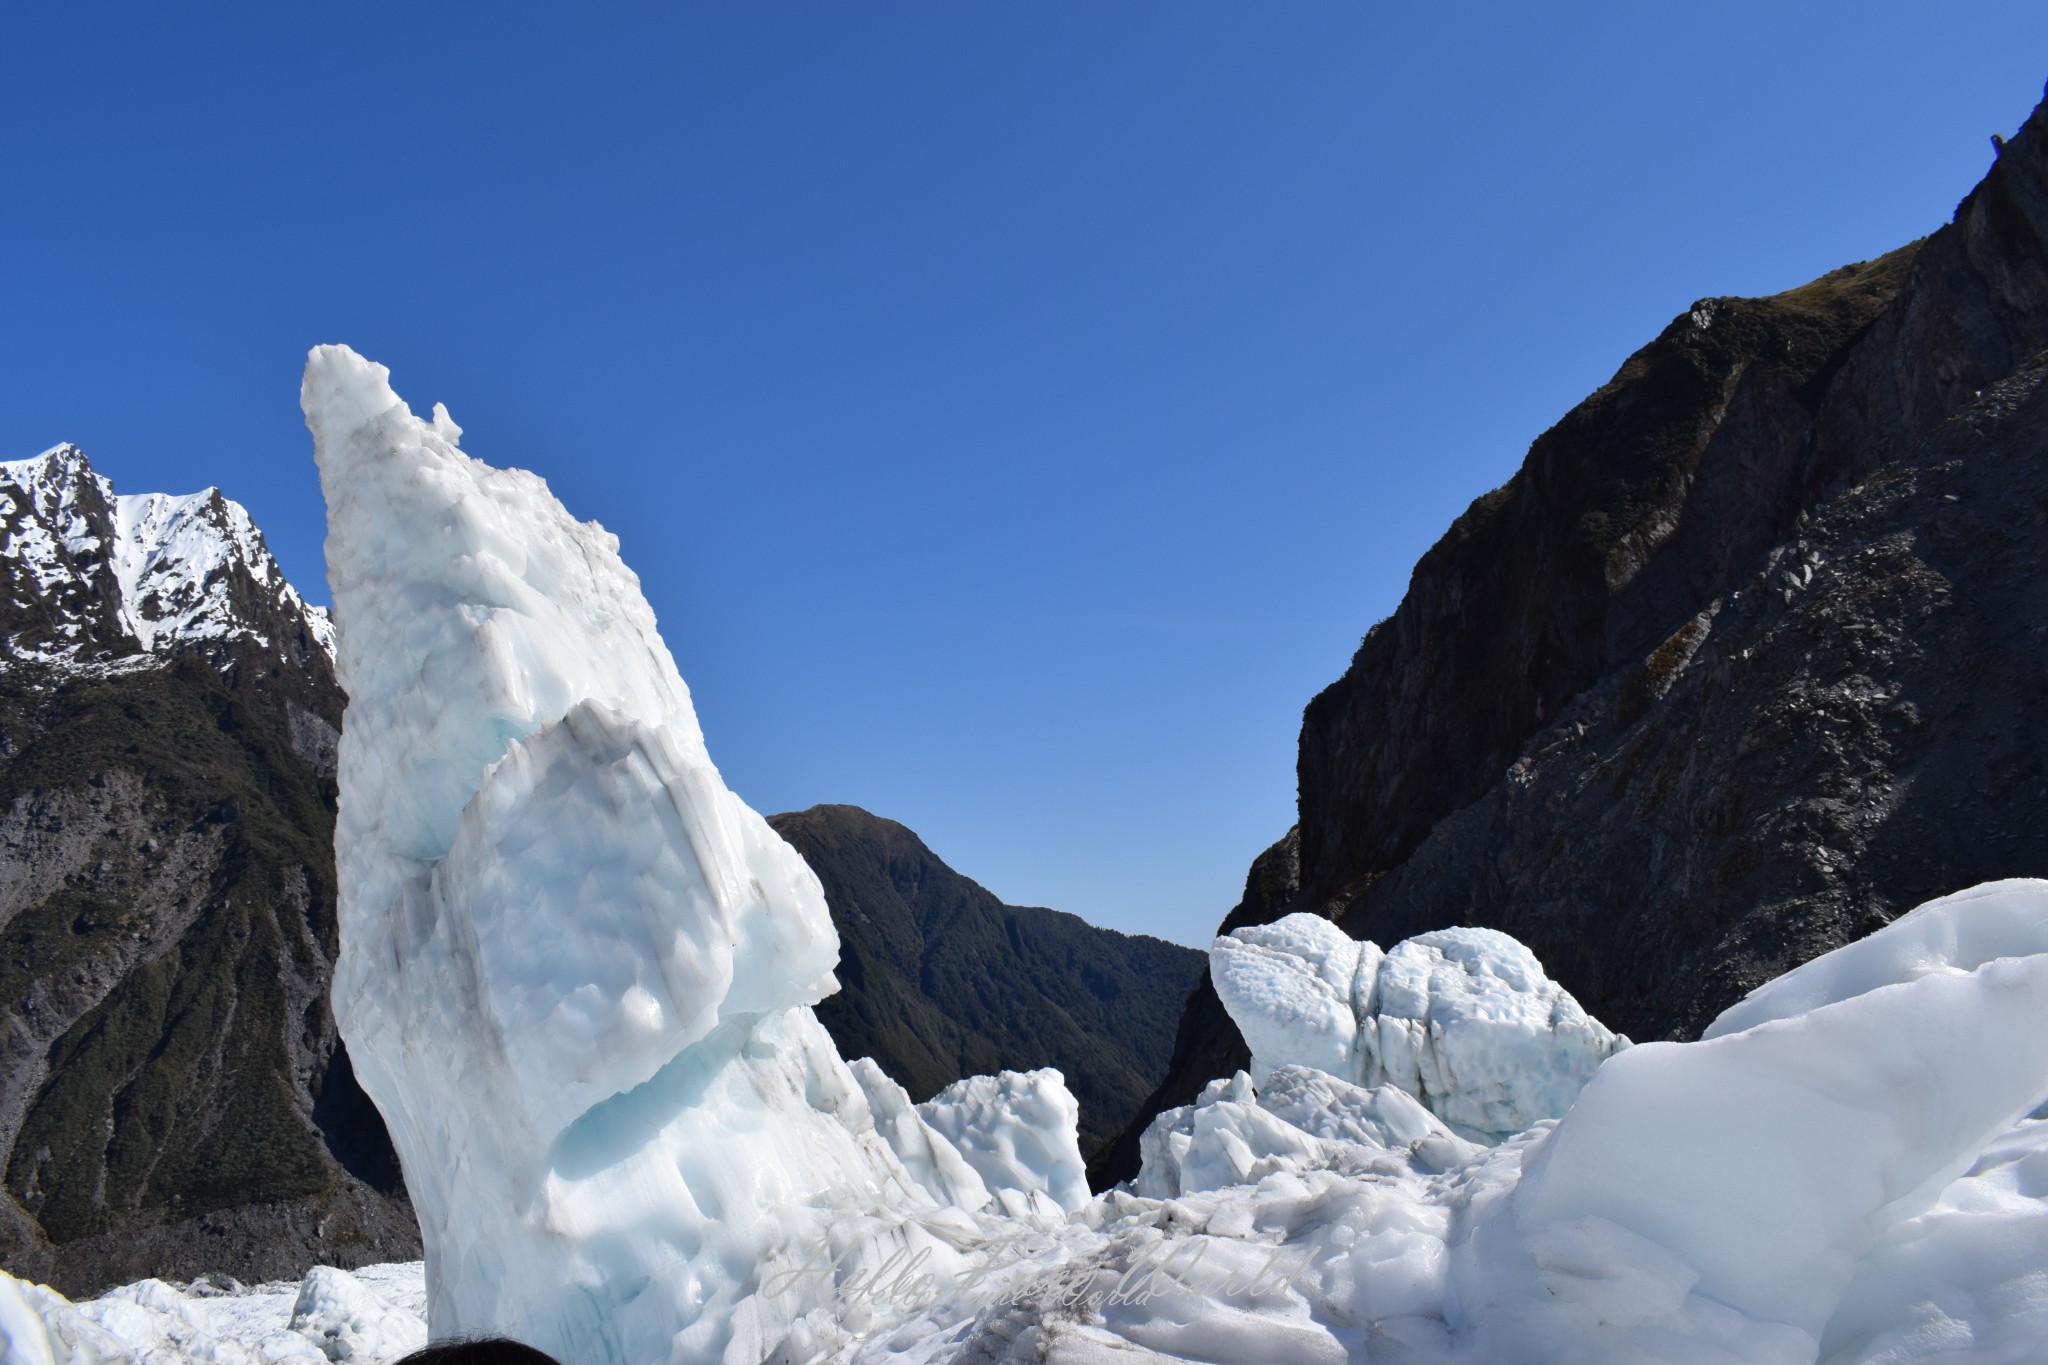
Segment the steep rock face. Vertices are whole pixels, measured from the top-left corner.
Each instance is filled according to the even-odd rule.
[[[799,851],[821,879],[840,939],[839,990],[815,1008],[844,1057],[870,1056],[920,1103],[963,1076],[1058,1067],[1081,1104],[1080,1132],[1084,1151],[1092,1151],[1123,1129],[1165,1070],[1178,1011],[1204,967],[1203,954],[1158,939],[1117,933],[1054,910],[1004,905],[991,893],[948,867],[908,828],[855,807],[827,805],[771,817],[769,823]]]
[[[355,1084],[326,1004],[335,944],[332,850],[334,747],[344,699],[333,679],[326,620],[288,585],[243,509],[212,490],[189,497],[118,497],[75,448],[65,447],[0,469],[0,1048],[0,1255],[8,1269],[80,1293],[146,1275],[294,1276],[320,1260],[352,1264],[418,1253],[418,1239],[381,1123]]]
[[[1308,908],[1383,943],[1451,924],[1498,927],[1525,941],[1590,1012],[1637,1038],[1688,1037],[1753,985],[1870,930],[1921,898],[1989,878],[2048,870],[2048,789],[2035,779],[2048,720],[2033,632],[2042,615],[2035,359],[2048,344],[2048,108],[2037,110],[1947,225],[1924,241],[1773,298],[1701,300],[1535,444],[1510,483],[1478,499],[1419,563],[1398,611],[1369,631],[1345,675],[1308,704],[1299,748],[1299,879],[1280,894],[1249,892],[1231,919],[1245,924]],[[1184,1013],[1174,1066],[1146,1112],[1185,1100],[1244,1045],[1206,987]],[[1099,1169],[1097,1179],[1127,1175],[1128,1159]]]
[[[1445,820],[1349,910],[1346,928],[1391,939],[1453,919],[1498,927],[1525,939],[1605,1016],[1648,1036],[1689,1037],[1754,987],[1955,887],[2048,869],[2048,574],[2048,352],[2042,352],[1938,427],[1916,448],[1813,506],[1803,529],[1651,652],[1582,693],[1483,797]]]
[[[1440,819],[1480,796],[1517,759],[1520,745],[1614,663],[1642,656],[1792,529],[1807,485],[1825,483],[1835,454],[1810,448],[1828,376],[1898,290],[1917,251],[1911,246],[1869,265],[1851,267],[1769,300],[1703,300],[1625,364],[1617,376],[1536,441],[1523,467],[1506,486],[1476,501],[1416,566],[1408,593],[1391,619],[1372,627],[1345,676],[1311,701],[1305,712],[1300,757],[1302,899],[1317,907],[1349,905],[1376,877],[1401,864]]]

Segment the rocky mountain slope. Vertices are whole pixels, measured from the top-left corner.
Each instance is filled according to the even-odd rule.
[[[1299,825],[1258,861],[1228,928],[1307,908],[1383,943],[1452,923],[1494,926],[1518,936],[1597,1017],[1637,1038],[1688,1037],[1758,983],[1877,927],[1924,898],[1994,877],[2048,873],[2048,582],[2040,558],[2048,548],[2048,404],[2048,106],[2037,110],[1946,225],[1923,241],[1769,299],[1702,299],[1537,442],[1510,483],[1478,499],[1423,558],[1395,615],[1369,630],[1347,672],[1307,706],[1299,751]],[[1145,1111],[1186,1101],[1203,1081],[1240,1063],[1244,1046],[1205,983],[1184,1013],[1170,1076]],[[1135,1168],[1135,1125],[1095,1172],[1102,1181]]]
[[[268,1276],[324,1259],[351,1264],[417,1254],[418,1236],[380,1120],[354,1083],[325,998],[336,942],[332,856],[333,763],[343,703],[329,663],[328,622],[287,584],[243,508],[219,495],[118,497],[75,448],[0,466],[0,1065],[0,1258],[10,1270],[80,1293],[146,1274]]]
[[[1010,906],[946,865],[908,828],[849,805],[823,805],[769,819],[821,877],[841,938],[840,993],[823,1001],[816,1012],[846,1057],[872,1056],[920,1102],[961,1076],[1053,1066],[1061,1070],[1081,1103],[1081,1147],[1090,1154],[1124,1128],[1165,1073],[1178,1011],[1204,970],[1203,954],[1162,940],[1119,933],[1051,909]]]

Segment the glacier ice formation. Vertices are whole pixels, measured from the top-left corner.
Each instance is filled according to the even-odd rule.
[[[1497,1141],[1566,1112],[1599,1064],[1629,1041],[1608,1031],[1552,980],[1526,946],[1495,929],[1455,928],[1422,934],[1383,951],[1374,943],[1355,941],[1320,916],[1297,912],[1268,925],[1243,928],[1216,940],[1210,955],[1215,989],[1252,1048],[1252,1078],[1281,1065],[1305,1065],[1371,1088],[1390,1084],[1416,1097],[1462,1136]]]
[[[383,1365],[427,1343],[423,1266],[416,1262],[345,1271],[317,1266],[300,1281],[253,1286],[205,1281],[182,1287],[151,1279],[115,1289],[93,1300],[73,1303],[43,1286],[20,1283],[0,1272],[0,1358],[8,1365],[106,1365],[126,1361],[159,1365]]]
[[[487,469],[459,452],[452,421],[413,419],[374,365],[326,347],[309,363],[305,399],[331,506],[330,561],[351,711],[343,753],[343,961],[336,1001],[367,1085],[389,1119],[423,1218],[430,1259],[414,1281],[435,1333],[510,1331],[573,1361],[994,1362],[1495,1365],[1895,1365],[2048,1359],[2048,1077],[2048,881],[1999,882],[1938,900],[1757,990],[1694,1043],[1621,1046],[1506,937],[1469,929],[1422,936],[1384,953],[1299,917],[1218,942],[1217,986],[1253,1045],[1255,1064],[1152,1125],[1137,1185],[1085,1199],[1072,1181],[1070,1099],[1049,1075],[979,1078],[921,1107],[869,1062],[842,1062],[808,1009],[831,985],[834,943],[814,879],[718,779],[652,617],[608,536],[568,518],[533,475]],[[149,1281],[82,1304],[0,1277],[1,1365],[90,1365],[104,1359],[381,1363],[419,1331],[368,1270],[223,1299]]]
[[[831,1274],[784,1274],[829,1247],[840,1275],[901,1253],[956,1271],[970,1264],[972,1169],[946,1139],[894,1107],[880,1129],[868,1084],[841,1060],[809,1007],[834,988],[838,945],[816,877],[788,845],[726,788],[709,758],[686,689],[614,536],[570,517],[536,476],[470,459],[444,407],[422,421],[392,392],[384,368],[331,345],[311,353],[301,394],[329,509],[328,562],[347,708],[336,837],[342,942],[333,1001],[361,1082],[386,1116],[423,1229],[430,1322],[436,1336],[505,1331],[574,1361],[759,1360],[838,1330]]]
[[[981,1175],[1009,1212],[1023,1212],[1040,1195],[1053,1210],[1078,1211],[1091,1197],[1078,1141],[1078,1106],[1058,1070],[1047,1068],[1027,1073],[1005,1071],[994,1075],[963,1078],[918,1107],[918,1113]],[[1006,1193],[1024,1196],[1022,1202],[1001,1198]]]

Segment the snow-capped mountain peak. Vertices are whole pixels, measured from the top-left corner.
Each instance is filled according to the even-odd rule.
[[[285,578],[245,508],[212,487],[190,495],[119,495],[76,446],[64,443],[29,459],[0,463],[0,664],[11,661],[115,671],[147,666],[180,653],[199,652],[228,667],[236,642],[248,642],[299,657],[315,649],[332,657],[332,629],[324,610],[307,603]]]
[[[241,633],[263,639],[262,629],[234,598],[235,569],[239,567],[270,604],[303,617],[316,640],[332,654],[332,628],[323,609],[307,605],[283,575],[246,510],[211,487],[191,495],[142,494],[117,497],[114,572],[121,589],[124,622],[145,649],[156,650],[184,641],[232,638]]]

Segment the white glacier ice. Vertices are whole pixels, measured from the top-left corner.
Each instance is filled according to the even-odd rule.
[[[613,536],[568,516],[534,474],[493,469],[457,450],[452,420],[414,418],[378,367],[342,347],[319,347],[308,360],[302,398],[329,507],[328,563],[339,637],[337,672],[350,699],[341,751],[337,849],[342,943],[333,1001],[359,1077],[386,1117],[423,1230],[430,1322],[436,1335],[505,1331],[572,1361],[761,1360],[831,1295],[830,1278],[778,1276],[828,1245],[852,1267],[913,1245],[947,1266],[958,1252],[916,1220],[935,1208],[874,1126],[867,1097],[808,1008],[833,988],[838,944],[815,875],[766,823],[727,789],[707,756],[689,696]]]
[[[1984,883],[1920,905],[1873,935],[1843,946],[1759,987],[1719,1016],[1703,1034],[1709,1039],[1810,1011],[1887,985],[1907,983],[1932,975],[1961,975],[1999,958],[2048,953],[2048,917],[2041,913],[2042,880],[2018,878]]]
[[[55,1309],[57,1305],[37,1302],[30,1297],[37,1286],[27,1285],[0,1271],[0,1365],[56,1365],[58,1357],[44,1313]]]
[[[1381,952],[1305,915],[1219,940],[1211,959],[1219,991],[1253,1044],[1254,1070],[1155,1126],[1139,1191],[1086,1200],[1067,1093],[1048,1076],[978,1078],[915,1110],[884,1076],[842,1063],[807,1008],[830,989],[836,944],[814,878],[717,779],[678,676],[610,536],[569,519],[533,476],[487,469],[454,449],[452,422],[413,419],[373,365],[326,349],[309,363],[306,398],[331,505],[330,557],[351,710],[343,755],[344,958],[336,995],[368,1086],[386,1110],[422,1209],[434,1330],[506,1330],[576,1360],[1110,1358],[1133,1349],[1212,1360],[1813,1361],[1824,1343],[1895,1341],[1900,1328],[1870,1277],[1944,1244],[1926,1221],[1979,1186],[2031,1202],[2027,1157],[1968,1174],[2048,1087],[2048,960],[2035,937],[2048,916],[2041,884],[2013,884],[1962,909],[1926,911],[1768,988],[1703,1043],[1632,1048],[1590,1019],[1514,940],[1485,930],[1440,930]],[[1941,1323],[1974,1321],[1950,1301]]]
[[[1139,1195],[1161,1199],[1259,1181],[1276,1172],[1338,1165],[1367,1153],[1385,1153],[1416,1173],[1435,1175],[1476,1158],[1480,1147],[1455,1135],[1412,1096],[1390,1084],[1366,1089],[1312,1068],[1289,1065],[1272,1070],[1257,1087],[1246,1072],[1210,1083],[1192,1105],[1163,1111],[1141,1136],[1142,1167],[1134,1186]]]
[[[317,1266],[302,1280],[223,1290],[209,1283],[181,1287],[150,1279],[116,1289],[96,1299],[74,1303],[48,1289],[0,1275],[0,1359],[6,1365],[94,1365],[98,1362],[132,1361],[163,1365],[186,1361],[214,1365],[381,1365],[425,1344],[423,1266],[418,1262],[348,1271]]]
[[[1547,976],[1529,949],[1500,931],[1460,927],[1419,935],[1384,952],[1374,943],[1356,941],[1319,916],[1296,912],[1268,925],[1244,928],[1216,940],[1210,955],[1215,990],[1252,1048],[1254,1080],[1282,1065],[1308,1066],[1367,1088],[1392,1085],[1413,1095],[1461,1135],[1492,1142],[1564,1113],[1598,1066],[1629,1041],[1611,1033]]]
[[[2048,1122],[2023,1118],[1995,1135],[1969,1171],[1948,1184],[1926,1210],[1888,1226],[1857,1265],[1816,1346],[1810,1333],[1788,1334],[1700,1294],[1683,1235],[1669,1246],[1592,1215],[1525,1231],[1516,1225],[1516,1179],[1542,1150],[1550,1124],[1435,1173],[1375,1143],[1330,1142],[1330,1164],[1290,1164],[1258,1179],[1154,1200],[1112,1191],[1061,1226],[1030,1220],[978,1225],[1000,1252],[928,1305],[878,1299],[872,1324],[823,1355],[843,1362],[1050,1361],[1057,1365],[1117,1365],[1160,1359],[1271,1365],[1348,1360],[1446,1365],[1552,1365],[1556,1362],[1820,1361],[1831,1365],[2018,1365],[2048,1357]],[[317,1341],[348,1346],[340,1365],[385,1365],[421,1327],[387,1341],[322,1328],[335,1315],[295,1313],[301,1305],[349,1297],[276,1284],[224,1296],[144,1283],[91,1304],[68,1305],[47,1290],[0,1279],[0,1333],[8,1334],[7,1365],[84,1365],[119,1358],[240,1365],[322,1365]],[[416,1311],[425,1289],[418,1263],[351,1274],[393,1316]],[[1250,1079],[1215,1085],[1205,1105],[1247,1102]],[[1735,1151],[1716,1166],[1739,1172],[1754,1153]]]
[[[390,1303],[361,1278],[334,1267],[317,1266],[305,1276],[294,1299],[287,1330],[314,1345],[322,1356],[338,1365],[391,1359],[424,1346],[429,1338],[425,1323],[418,1314]]]
[[[1648,1043],[1611,1059],[1550,1137],[1528,1157],[1513,1203],[1513,1223],[1546,1294],[1522,1294],[1542,1312],[1496,1314],[1501,1323],[1544,1321],[1552,1339],[1599,1343],[1588,1359],[1636,1360],[1673,1338],[1686,1339],[1703,1360],[1810,1361],[1860,1262],[1895,1224],[1925,1212],[2048,1087],[2048,956],[2035,955],[1877,989],[1695,1044]],[[1623,1322],[1611,1308],[1612,1280],[1627,1265],[1658,1272],[1662,1312],[1635,1307],[1636,1322]]]
[[[1078,1141],[1079,1108],[1058,1070],[1048,1068],[1026,1073],[1004,1071],[992,1076],[973,1076],[955,1083],[916,1108],[925,1121],[955,1148],[1000,1201],[1005,1192],[1025,1196],[1022,1205],[1004,1199],[1005,1208],[1020,1212],[1034,1194],[1044,1196],[1056,1210],[1076,1211],[1088,1202],[1090,1194]]]
[[[954,1145],[928,1124],[903,1087],[885,1074],[871,1058],[858,1058],[848,1065],[865,1096],[873,1125],[903,1166],[908,1177],[935,1202],[973,1212],[986,1207],[992,1198],[987,1184]]]
[[[1855,1276],[1826,1325],[1821,1354],[1832,1365],[1910,1365],[1933,1361],[2009,1365],[2048,1359],[2048,1122],[2030,1118],[1998,1136],[1965,1175],[1949,1185],[1932,1207],[1893,1226],[1857,1265]]]

